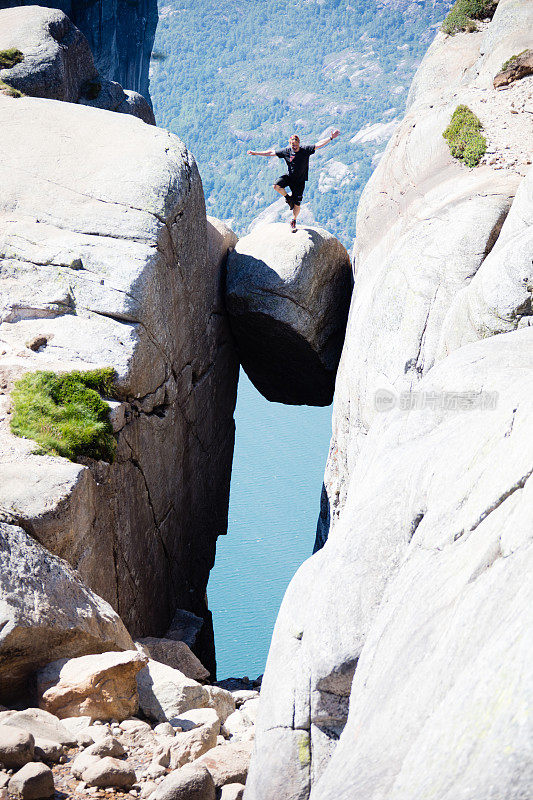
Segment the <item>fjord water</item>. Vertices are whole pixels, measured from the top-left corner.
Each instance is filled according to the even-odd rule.
[[[231,676],[255,677],[263,672],[276,616],[287,585],[300,564],[312,553],[325,463],[331,434],[331,408],[314,408],[270,403],[259,394],[241,369],[236,412],[236,438],[231,485],[228,534],[218,538],[216,563],[210,577],[208,589],[209,606],[213,614],[219,680]]]

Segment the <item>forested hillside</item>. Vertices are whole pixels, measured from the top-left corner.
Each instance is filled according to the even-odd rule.
[[[276,214],[278,206],[268,210],[275,197],[270,185],[283,170],[280,160],[246,156],[246,150],[282,145],[294,130],[306,141],[314,142],[332,125],[341,129],[342,137],[314,156],[307,193],[307,216],[325,225],[349,246],[354,238],[357,199],[394,127],[394,122],[404,110],[408,87],[418,63],[451,4],[450,0],[349,0],[252,0],[162,0],[151,73],[151,92],[158,123],[180,136],[195,155],[200,167],[209,213],[229,221],[240,235],[261,212]]]

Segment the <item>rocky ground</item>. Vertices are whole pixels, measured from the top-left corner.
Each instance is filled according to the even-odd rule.
[[[40,708],[0,711],[0,800],[17,797],[27,800],[49,797],[136,797],[160,800],[194,797],[197,784],[202,784],[205,799],[237,800],[242,797],[254,734],[254,724],[260,681],[230,679],[220,685],[200,685],[172,668],[163,681],[157,678],[155,664],[138,652],[104,654],[57,662],[41,671],[38,682]],[[157,712],[152,711],[155,699],[159,708]],[[165,722],[154,721],[155,714]],[[45,708],[56,708],[55,715]],[[196,700],[190,692],[196,690]]]

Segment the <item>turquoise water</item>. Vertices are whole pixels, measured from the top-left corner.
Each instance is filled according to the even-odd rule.
[[[211,573],[208,589],[209,606],[213,614],[219,680],[231,676],[247,676],[254,678],[263,672],[276,616],[287,585],[301,563],[312,553],[325,463],[331,434],[331,408],[294,407],[268,402],[256,390],[241,369],[236,414],[236,439],[231,488],[228,535],[218,538],[216,566]]]

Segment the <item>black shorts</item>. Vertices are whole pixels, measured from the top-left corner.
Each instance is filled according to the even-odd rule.
[[[303,194],[305,189],[305,180],[294,180],[288,175],[282,175],[274,184],[283,188],[289,187],[290,188],[295,205],[300,205],[303,198]]]

